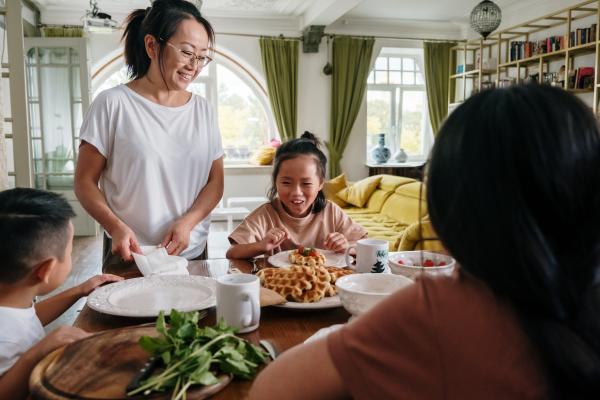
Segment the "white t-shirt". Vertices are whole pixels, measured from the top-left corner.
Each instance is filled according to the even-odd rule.
[[[223,155],[220,133],[214,112],[203,97],[193,95],[186,105],[175,107],[168,107],[157,104],[143,97],[123,84],[100,93],[91,105],[81,127],[80,138],[94,146],[107,160],[105,169],[100,180],[100,186],[112,211],[134,231],[140,245],[157,245],[162,241],[170,225],[179,217],[188,211],[207,182],[212,163]],[[199,256],[205,248],[210,222],[209,216],[196,226],[191,233],[189,246],[181,255],[190,259]]]
[[[0,323],[3,327],[0,331],[0,375],[2,375],[15,364],[22,354],[42,339],[45,335],[44,329],[37,315],[33,306],[25,309],[8,307],[0,307]]]

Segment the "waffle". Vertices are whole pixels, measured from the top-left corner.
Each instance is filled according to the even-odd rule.
[[[289,260],[291,264],[298,265],[308,266],[312,267],[323,266],[325,265],[325,257],[319,252],[315,249],[301,247],[289,253]],[[309,255],[310,252],[314,255]]]
[[[331,277],[328,271],[323,267],[314,267],[293,265],[287,268],[265,268],[259,271],[257,274],[263,287],[273,290],[281,295],[289,301],[300,302],[315,302],[319,301],[327,294],[331,292]]]
[[[338,293],[335,286],[335,282],[340,278],[347,275],[355,273],[354,271],[348,268],[342,268],[336,267],[330,266],[332,267],[324,267],[329,273],[331,277],[331,282],[330,289],[327,294],[327,296],[334,296]]]

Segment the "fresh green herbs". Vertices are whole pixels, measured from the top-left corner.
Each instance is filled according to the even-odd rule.
[[[154,391],[161,391],[172,390],[172,400],[185,399],[188,388],[194,384],[211,385],[219,382],[217,375],[221,373],[229,373],[236,377],[251,379],[256,373],[258,366],[266,362],[267,354],[258,347],[235,335],[236,330],[228,326],[222,321],[212,327],[198,328],[199,312],[179,312],[173,309],[170,314],[169,327],[165,322],[164,314],[160,312],[156,324],[157,331],[162,335],[158,337],[142,336],[138,344],[153,356],[161,359],[164,367],[159,373],[142,382],[140,386],[126,394],[131,395],[142,393],[148,394]]]

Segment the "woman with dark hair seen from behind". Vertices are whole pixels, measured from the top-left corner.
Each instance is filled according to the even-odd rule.
[[[192,3],[184,0],[156,0],[146,9],[135,10],[129,15],[123,36],[125,61],[132,81],[100,93],[90,107],[81,128],[81,143],[75,178],[75,191],[82,205],[105,229],[103,269],[132,259],[131,252],[140,252],[140,245],[162,245],[172,255],[181,255],[189,259],[203,257],[210,220],[209,215],[220,199],[223,191],[223,151],[215,114],[204,98],[194,95],[186,90],[211,59],[209,55],[214,42],[214,33],[210,24]]]
[[[540,84],[481,92],[467,100],[447,118],[436,140],[427,176],[427,201],[432,224],[447,249],[461,265],[453,277],[424,277],[327,337],[289,350],[266,368],[256,380],[250,397],[323,398],[379,398],[436,399],[440,398],[531,399],[587,399],[600,397],[600,182],[600,135],[596,119],[585,104],[566,91]]]

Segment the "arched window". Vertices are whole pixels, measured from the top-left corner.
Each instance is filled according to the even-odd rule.
[[[419,48],[393,48],[383,47],[367,80],[367,145],[368,153],[377,143],[378,133],[386,133],[386,144],[393,154],[403,147],[410,160],[425,160],[433,143],[433,137],[429,117],[423,70],[423,51]]]
[[[188,90],[206,98],[215,108],[218,118],[225,154],[225,162],[231,164],[248,162],[257,149],[275,138],[280,139],[269,105],[265,89],[247,69],[222,52],[216,52],[212,63],[202,70],[194,82],[189,85]],[[121,68],[97,85],[93,97],[102,91],[128,81],[126,66],[120,57]]]

